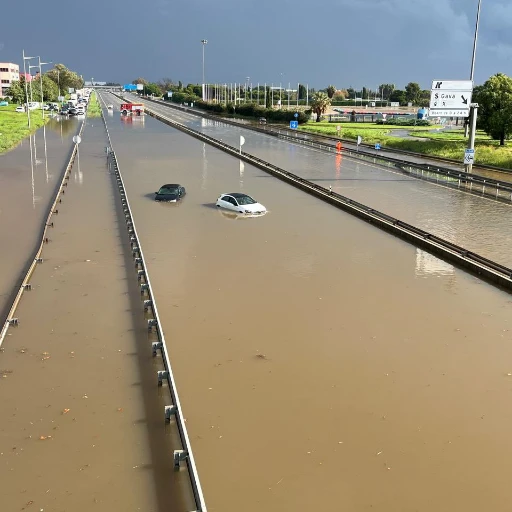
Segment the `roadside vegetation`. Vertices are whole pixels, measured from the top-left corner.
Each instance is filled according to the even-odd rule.
[[[100,117],[101,115],[101,107],[97,97],[96,91],[92,91],[89,97],[89,101],[87,111],[87,116],[90,117]]]
[[[31,129],[28,128],[27,113],[15,112],[16,107],[15,103],[8,106],[0,107],[0,154],[4,153],[18,145],[20,141],[44,125],[41,110],[39,109],[30,111]],[[49,120],[49,116],[45,115],[45,122]]]
[[[385,148],[409,151],[432,156],[453,159],[462,163],[464,155],[468,142],[464,135],[463,130],[447,130],[439,131],[440,125],[434,125],[427,127],[402,127],[395,125],[391,126],[366,123],[339,123],[342,132],[336,132],[336,123],[318,122],[310,122],[298,128],[302,130],[356,141],[358,136],[362,137],[364,143],[371,144],[380,143]],[[475,163],[512,169],[512,143],[507,141],[502,147],[499,140],[494,140],[481,129],[476,133],[475,152]],[[398,129],[403,130],[407,132],[408,137],[398,137],[389,134]]]

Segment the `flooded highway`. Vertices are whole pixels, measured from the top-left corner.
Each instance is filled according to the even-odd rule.
[[[39,244],[43,226],[57,186],[60,182],[71,151],[72,139],[78,129],[78,120],[55,118],[13,150],[0,156],[0,239],[2,271],[0,273],[0,325],[4,321],[13,298],[12,291],[18,285],[21,275],[35,248]]]
[[[33,510],[88,512],[134,511],[157,512],[187,512],[193,509],[186,472],[174,472],[172,455],[176,445],[169,427],[164,424],[163,409],[170,399],[156,387],[157,362],[152,356],[126,229],[119,230],[120,206],[105,160],[106,137],[102,119],[92,119],[87,122],[66,192],[55,216],[50,243],[44,246],[43,259],[31,278],[32,291],[25,292],[16,313],[20,320],[19,327],[10,329],[0,352],[0,402],[2,406],[0,425],[0,480],[2,488],[1,511]],[[14,238],[10,250],[25,256]],[[19,183],[5,180],[3,184],[15,191]]]
[[[512,470],[511,345],[509,295],[418,249],[150,117],[122,121],[118,111],[108,117],[109,128],[148,265],[208,508],[214,510],[247,512],[324,509],[398,511],[509,511],[512,496],[507,477]],[[449,213],[434,208],[446,190],[344,161],[337,187],[355,187],[356,176],[362,184],[354,193],[366,194],[364,184],[372,180],[378,209],[385,205],[402,211],[401,218],[418,214],[408,193],[401,204],[391,190],[420,188],[434,220],[450,231],[449,225],[474,199],[465,193]],[[300,174],[319,168],[315,180],[337,176],[334,159],[307,150],[247,133],[245,150]],[[215,209],[214,203],[221,192],[246,192],[270,209],[265,217],[248,219]],[[175,204],[155,204],[154,193],[163,183],[181,183],[188,191],[183,201]],[[216,136],[236,146],[239,134],[235,128],[215,129]]]
[[[332,190],[434,234],[504,265],[512,267],[512,205],[410,177],[404,174],[344,156],[324,153],[251,131],[196,116],[160,105],[150,104],[164,114],[205,134],[218,138],[238,148],[241,133],[245,139],[243,150],[324,187],[332,186]]]

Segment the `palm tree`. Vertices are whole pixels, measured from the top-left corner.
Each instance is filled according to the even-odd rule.
[[[317,114],[316,122],[320,122],[322,113],[323,115],[331,103],[331,100],[325,92],[315,92],[312,98],[311,105],[312,111]]]

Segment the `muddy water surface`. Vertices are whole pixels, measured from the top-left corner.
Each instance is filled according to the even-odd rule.
[[[162,106],[157,106],[159,110],[186,124],[207,134],[221,139],[238,148],[240,133],[244,135],[246,141],[243,147],[245,151],[275,164],[302,177],[349,197],[430,232],[512,268],[512,205],[495,201],[406,176],[400,173],[338,155],[323,153],[254,132],[210,120],[203,119]]]
[[[31,258],[40,238],[48,210],[70,154],[72,143],[71,139],[78,129],[77,119],[61,120],[56,118],[40,129],[32,136],[24,140],[17,148],[0,156],[0,242],[2,271],[0,273],[0,323],[3,323],[13,298],[12,292],[20,283],[20,278],[24,268]]]
[[[143,129],[131,129],[114,114],[110,120],[111,132],[149,267],[209,510],[236,511],[324,510],[452,512],[509,511],[512,494],[507,478],[512,470],[511,345],[509,296],[425,253],[266,175],[261,172],[147,117]],[[241,191],[249,193],[271,210],[263,218],[245,219],[215,209],[213,205],[220,192]],[[155,204],[152,193],[167,181],[186,185],[188,193],[181,204]],[[259,155],[272,160],[277,151]]]
[[[127,255],[128,241],[125,227],[117,225],[116,201],[105,163],[105,134],[100,120],[90,120],[85,129],[80,147],[80,163],[76,162],[51,235],[51,241],[43,251],[44,263],[38,266],[32,278],[32,291],[25,293],[17,312],[21,326],[10,330],[0,354],[0,474],[2,511],[39,510],[62,512],[119,511],[186,512],[194,508],[188,493],[182,492],[187,483],[186,472],[173,472],[172,459],[172,426],[165,426],[163,408],[170,401],[164,389],[157,387],[156,372],[160,367],[152,357],[131,254]]]

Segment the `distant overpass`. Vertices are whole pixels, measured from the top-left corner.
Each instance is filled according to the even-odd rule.
[[[88,84],[90,85],[85,85],[85,87],[89,87],[95,89],[101,90],[105,90],[122,91],[123,89],[123,87],[122,86],[102,85],[98,85],[96,84],[92,85]]]

